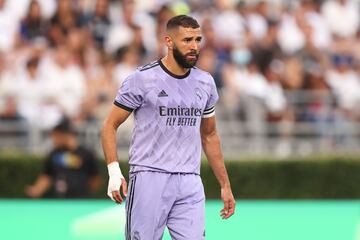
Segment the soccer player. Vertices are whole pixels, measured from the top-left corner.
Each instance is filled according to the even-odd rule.
[[[224,207],[220,212],[221,217],[226,219],[233,215],[235,208],[235,202],[224,163],[215,121],[215,107],[218,97],[214,81],[210,74],[195,67],[199,54],[200,43],[202,38],[200,27],[196,20],[188,16],[180,15],[172,18],[167,22],[165,41],[168,51],[164,58],[139,68],[125,80],[119,90],[110,113],[105,121],[102,131],[102,143],[109,173],[108,196],[115,201],[122,204],[123,197],[120,193],[120,188],[123,195],[127,196],[126,207],[126,239],[161,239],[166,225],[173,239],[187,239],[196,240],[205,238],[205,200],[204,191],[200,175],[201,144],[216,177],[221,187],[221,197],[224,203]],[[135,123],[129,154],[130,171],[129,176],[129,190],[119,167],[116,148],[116,130],[134,111]]]

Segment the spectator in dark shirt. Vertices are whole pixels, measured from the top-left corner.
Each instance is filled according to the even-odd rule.
[[[50,20],[50,26],[48,30],[48,39],[51,46],[57,46],[66,42],[66,37],[71,29],[76,28],[80,26],[80,15],[77,9],[74,9],[72,6],[71,0],[59,0],[56,11],[54,15]]]
[[[36,40],[38,38],[45,37],[46,35],[47,27],[47,23],[43,18],[42,20],[41,11],[41,7],[37,0],[32,0],[29,6],[28,12],[25,18],[21,21],[20,26],[20,31],[21,37],[24,42]]]
[[[54,144],[54,148],[46,158],[44,171],[37,179],[33,185],[26,187],[25,192],[29,197],[36,198],[42,197],[53,184],[55,197],[60,198],[85,198],[89,197],[91,192],[96,191],[100,182],[98,172],[97,161],[93,153],[80,145],[73,129],[69,121],[64,120],[52,130],[51,135]]]
[[[82,17],[82,24],[88,27],[97,46],[101,49],[103,49],[104,44],[106,40],[111,23],[108,14],[108,0],[97,0],[95,7],[95,11],[94,12],[89,14]]]

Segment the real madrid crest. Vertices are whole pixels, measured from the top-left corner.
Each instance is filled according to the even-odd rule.
[[[202,97],[202,93],[200,89],[199,88],[195,88],[194,90],[196,97],[197,95],[198,100],[200,100],[201,102],[203,95]]]

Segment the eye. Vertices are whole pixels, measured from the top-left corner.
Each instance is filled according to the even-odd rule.
[[[192,38],[186,38],[185,37],[184,42],[189,43],[191,42]]]
[[[200,43],[202,39],[203,38],[199,37],[195,39],[196,41],[196,42]]]

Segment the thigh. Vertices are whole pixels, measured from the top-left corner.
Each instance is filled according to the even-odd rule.
[[[180,180],[181,194],[175,202],[169,214],[168,219],[167,226],[171,235],[172,239],[179,240],[186,240],[190,239],[195,240],[205,239],[205,200],[204,189],[199,175],[192,175],[190,176],[183,176],[181,182]]]
[[[128,194],[126,202],[126,227],[125,225],[126,240],[130,239],[135,240],[139,239],[144,240],[148,240],[161,239],[166,223],[167,216],[173,203],[174,199],[166,198],[168,189],[171,188],[171,181],[170,174],[154,172],[138,172],[130,175]]]

